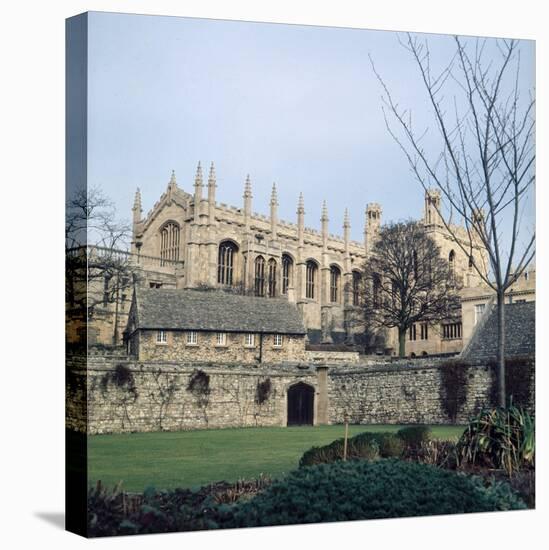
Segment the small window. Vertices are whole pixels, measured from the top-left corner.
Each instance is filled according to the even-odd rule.
[[[254,347],[255,345],[255,335],[252,333],[248,333],[246,334],[245,335],[245,347]]]
[[[167,344],[167,332],[163,330],[158,330],[160,331],[157,331],[156,343],[159,344]]]
[[[278,334],[275,334],[274,337],[274,347],[282,347],[282,344],[283,340],[282,335]]]
[[[216,335],[216,345],[219,346],[225,346],[226,344],[226,333],[222,332],[218,332]]]
[[[428,324],[426,323],[422,323],[420,326],[420,336],[421,340],[428,340]]]
[[[476,304],[475,307],[475,319],[474,324],[476,325],[480,319],[484,312],[485,308],[485,304]]]
[[[187,336],[186,341],[187,345],[197,345],[197,332],[195,331],[189,331],[188,333],[187,331]]]
[[[162,283],[156,282],[150,282],[149,285],[151,289],[158,289],[162,287]]]

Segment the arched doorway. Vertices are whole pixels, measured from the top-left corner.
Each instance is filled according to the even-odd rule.
[[[300,381],[288,389],[287,402],[287,426],[306,425],[313,425],[314,415],[314,395],[315,391],[313,387]]]

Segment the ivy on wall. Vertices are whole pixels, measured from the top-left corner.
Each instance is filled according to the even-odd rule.
[[[440,401],[443,410],[451,422],[455,422],[459,412],[467,400],[468,384],[468,375],[470,364],[458,361],[453,361],[445,364],[441,365],[440,370],[441,386]]]
[[[522,356],[512,357],[505,360],[505,379],[507,403],[528,409],[533,401],[532,389],[534,385],[535,369],[535,365],[532,357]],[[492,372],[492,382],[490,394],[490,399],[493,404],[497,404],[497,366],[496,362],[491,362],[489,366]]]

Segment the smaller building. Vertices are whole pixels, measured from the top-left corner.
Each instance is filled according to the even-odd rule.
[[[268,299],[229,293],[218,290],[136,288],[133,295],[125,336],[129,353],[139,361],[155,361],[235,363],[249,364],[267,362],[301,361],[305,359],[305,329],[296,305],[285,299],[272,298]]]

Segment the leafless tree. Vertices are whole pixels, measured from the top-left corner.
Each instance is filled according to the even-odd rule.
[[[466,255],[479,241],[488,255],[489,270],[474,260],[473,266],[482,280],[496,293],[498,319],[498,404],[505,406],[505,291],[518,279],[535,257],[535,228],[523,222],[523,214],[531,199],[535,180],[534,110],[535,102],[533,90],[522,90],[520,76],[520,44],[514,40],[494,40],[496,55],[489,54],[491,41],[478,39],[469,41],[455,36],[455,55],[440,69],[435,69],[427,41],[409,34],[399,42],[409,53],[418,70],[418,76],[426,92],[426,99],[433,113],[439,146],[426,145],[427,138],[432,142],[430,128],[416,128],[411,112],[397,103],[371,59],[373,69],[383,88],[384,115],[388,130],[405,155],[417,180],[424,189],[436,185],[452,212],[465,227],[468,238],[461,239],[446,213],[439,212],[446,229]]]
[[[113,343],[116,343],[118,330],[118,310],[122,295],[131,289],[137,272],[128,252],[128,245],[131,228],[128,223],[118,220],[113,203],[97,188],[80,190],[67,201],[66,210],[65,241],[66,245],[66,301],[68,318],[90,320],[100,307],[107,308],[113,303],[115,307]]]
[[[441,257],[439,248],[428,234],[424,225],[417,222],[410,221],[384,225],[373,245],[370,256],[364,266],[361,288],[361,300],[364,323],[370,332],[386,328],[397,328],[399,339],[399,357],[405,357],[405,340],[408,329],[418,322],[437,324],[441,321],[452,317],[459,308],[458,282],[447,261]]]

